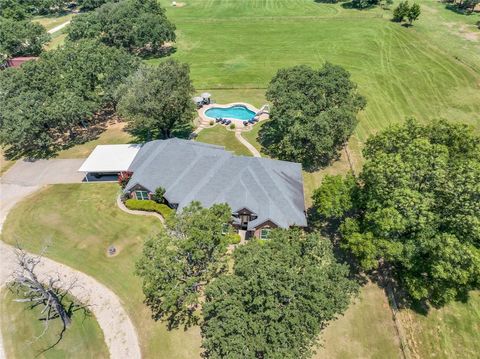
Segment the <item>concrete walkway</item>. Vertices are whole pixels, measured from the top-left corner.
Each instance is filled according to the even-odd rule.
[[[70,267],[47,258],[42,258],[42,264],[37,267],[39,271],[39,277],[44,277],[50,273],[60,274],[66,283],[76,278],[78,286],[71,291],[73,296],[90,305],[90,309],[95,316],[102,330],[111,358],[141,358],[141,351],[136,330],[121,302],[115,293],[91,277]],[[0,235],[5,220],[9,212],[16,204],[42,187],[42,185],[57,183],[73,183],[82,181],[83,175],[76,172],[83,159],[78,160],[54,160],[30,162],[18,161],[0,180]],[[0,241],[0,289],[8,282],[16,264],[16,257],[12,246]],[[0,334],[0,359],[6,359],[2,336]]]
[[[65,27],[69,24],[70,24],[71,21],[69,20],[65,22],[47,31],[50,34],[52,34],[58,31],[59,31]]]
[[[257,149],[251,144],[241,135],[241,131],[235,131],[235,135],[238,140],[246,147],[247,147],[249,151],[253,154],[254,157],[261,157],[261,155]]]

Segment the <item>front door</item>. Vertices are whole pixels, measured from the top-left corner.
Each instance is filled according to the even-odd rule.
[[[249,219],[250,221],[250,215],[248,214],[242,214],[241,216],[240,214],[241,229],[246,230],[248,225]]]

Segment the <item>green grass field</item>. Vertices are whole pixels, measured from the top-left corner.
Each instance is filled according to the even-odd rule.
[[[197,328],[185,332],[181,329],[169,333],[163,324],[152,320],[148,309],[143,303],[143,295],[139,278],[134,275],[134,264],[141,251],[144,239],[160,230],[160,223],[157,218],[130,215],[121,211],[116,205],[116,198],[119,188],[116,184],[95,184],[58,185],[51,186],[20,203],[9,215],[4,227],[1,240],[14,245],[17,240],[27,250],[37,253],[45,243],[49,243],[48,257],[89,274],[111,289],[120,297],[136,327],[140,338],[142,351],[146,358],[172,359],[171,358],[188,359],[199,356],[200,348],[199,332]],[[107,257],[107,248],[113,244],[117,248],[118,256]]]
[[[229,131],[223,127],[225,126],[217,125],[211,128],[207,128],[203,130],[198,134],[197,141],[213,144],[217,145],[224,146],[226,150],[231,151],[238,155],[252,156],[252,153],[241,143],[236,139],[234,131]]]
[[[419,358],[439,358],[443,359],[458,358],[477,358],[480,351],[480,291],[471,292],[470,300],[466,303],[457,302],[451,303],[440,309],[431,309],[427,315],[420,314],[410,310],[403,310],[400,315],[401,320],[408,334],[408,343],[412,354]]]
[[[109,358],[109,353],[104,340],[103,334],[94,316],[82,310],[75,311],[72,317],[72,324],[65,332],[62,339],[57,345],[53,346],[56,341],[61,330],[61,322],[58,318],[50,321],[49,328],[45,334],[37,339],[42,333],[45,325],[38,319],[44,316],[40,314],[41,308],[30,309],[29,304],[14,302],[19,296],[4,288],[0,293],[0,315],[1,329],[7,358],[35,358],[96,359]]]
[[[80,145],[77,145],[70,148],[62,151],[58,153],[57,158],[85,158],[89,156],[89,155],[97,145],[110,144],[124,144],[133,142],[133,137],[129,133],[124,130],[126,123],[121,123],[116,123],[107,127],[107,129],[98,136],[98,138]]]
[[[366,358],[379,359],[389,358],[390,359],[401,358],[401,352],[397,335],[388,301],[382,289],[375,284],[369,283],[363,287],[358,298],[350,306],[345,314],[332,323],[326,328],[322,337],[321,345],[313,359],[333,358],[350,359]]]
[[[362,142],[371,134],[391,124],[402,121],[410,115],[422,121],[439,118],[466,122],[480,129],[480,73],[480,40],[470,40],[459,30],[475,32],[473,24],[480,16],[467,17],[453,13],[433,1],[421,1],[423,12],[421,19],[410,29],[389,21],[392,12],[378,8],[366,11],[345,9],[338,5],[323,4],[310,0],[262,0],[252,1],[212,0],[189,0],[183,7],[173,8],[170,1],[162,0],[169,17],[177,26],[177,51],[173,57],[190,64],[193,81],[197,89],[209,89],[220,103],[226,100],[251,101],[257,106],[263,102],[262,93],[278,68],[304,64],[318,67],[326,61],[342,65],[350,71],[360,90],[367,97],[368,106],[361,116],[356,135]],[[154,63],[160,60],[149,60]]]

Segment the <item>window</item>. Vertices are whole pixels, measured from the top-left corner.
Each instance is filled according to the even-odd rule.
[[[136,197],[139,200],[149,200],[148,193],[147,191],[135,191]]]
[[[228,223],[226,223],[222,225],[222,235],[224,235],[228,233],[229,231],[229,227]]]
[[[260,232],[260,238],[263,239],[268,239],[269,235],[270,229],[261,229]]]

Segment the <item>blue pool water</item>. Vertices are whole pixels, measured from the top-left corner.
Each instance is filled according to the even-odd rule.
[[[255,115],[255,113],[244,106],[240,105],[236,105],[231,107],[225,108],[221,108],[215,107],[208,109],[205,113],[205,115],[213,119],[218,118],[234,119],[243,120],[248,120],[252,119]]]

